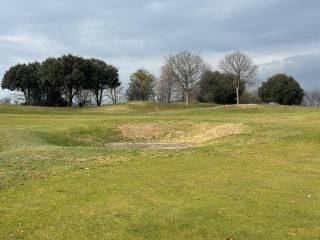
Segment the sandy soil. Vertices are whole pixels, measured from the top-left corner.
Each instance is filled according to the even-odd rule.
[[[166,150],[183,149],[198,146],[216,139],[225,137],[231,135],[244,134],[249,128],[243,124],[230,124],[232,123],[218,125],[214,125],[207,123],[196,124],[188,122],[176,124],[178,123],[165,124],[160,122],[150,122],[148,123],[136,123],[124,124],[119,126],[120,131],[124,139],[130,142],[122,142],[105,144],[105,147],[116,149],[148,149],[155,150],[168,149]]]

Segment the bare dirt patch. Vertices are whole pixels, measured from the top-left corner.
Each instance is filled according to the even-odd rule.
[[[158,138],[161,136],[162,131],[161,124],[157,123],[139,123],[135,124],[125,124],[120,126],[119,128],[123,137],[126,139],[131,140],[149,140],[153,139]]]
[[[187,121],[178,123],[166,122],[138,123],[124,124],[119,126],[120,132],[125,140],[131,142],[110,143],[105,145],[106,147],[114,149],[149,149],[153,150],[160,149],[183,149],[198,146],[217,139],[232,135],[242,134],[248,131],[248,127],[243,124],[229,124],[214,125],[211,123],[192,123]]]
[[[200,133],[191,138],[190,141],[196,144],[202,144],[206,142],[212,141],[212,140],[232,135],[238,135],[243,133],[247,131],[247,127],[243,124],[222,124],[224,125],[212,126],[211,127],[205,126],[198,126],[199,128]]]

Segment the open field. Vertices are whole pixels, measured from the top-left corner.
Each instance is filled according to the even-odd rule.
[[[259,239],[263,240],[294,239],[320,239],[320,110],[315,108],[275,106],[228,106],[194,105],[187,107],[180,105],[161,105],[158,117],[154,114],[154,105],[145,103],[131,103],[107,107],[78,109],[0,106],[0,239],[184,239]],[[172,144],[172,148],[160,148],[160,144]],[[175,148],[175,144],[185,144],[183,148]],[[151,148],[142,145],[155,144]],[[119,143],[128,145],[118,148]]]

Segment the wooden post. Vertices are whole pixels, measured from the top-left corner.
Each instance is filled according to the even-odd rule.
[[[154,105],[156,105],[155,107],[156,115],[156,119],[158,115],[158,98],[156,94],[155,99],[156,104]]]

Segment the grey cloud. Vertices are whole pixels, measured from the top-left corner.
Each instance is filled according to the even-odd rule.
[[[136,66],[149,68],[154,71],[159,68],[164,56],[182,50],[191,50],[202,54],[219,55],[235,50],[249,51],[254,57],[266,53],[276,56],[280,54],[295,55],[299,54],[306,49],[314,48],[315,53],[320,51],[320,32],[318,31],[320,23],[320,2],[316,0],[303,1],[299,0],[271,0],[267,1],[251,0],[156,0],[120,0],[116,1],[106,0],[67,0],[32,0],[28,1],[16,0],[2,0],[0,4],[2,11],[0,18],[0,75],[15,62],[41,60],[49,56],[57,56],[68,53],[100,58],[117,63],[120,70],[122,81],[126,82],[129,78],[128,73]],[[301,76],[302,81],[308,82],[310,78]]]
[[[292,76],[299,81],[302,86],[307,89],[320,88],[320,76],[319,72],[320,60],[320,54],[309,54],[305,55],[299,55],[288,57],[280,61],[276,61],[266,64],[262,66],[261,76],[265,79],[276,73],[285,73]]]

